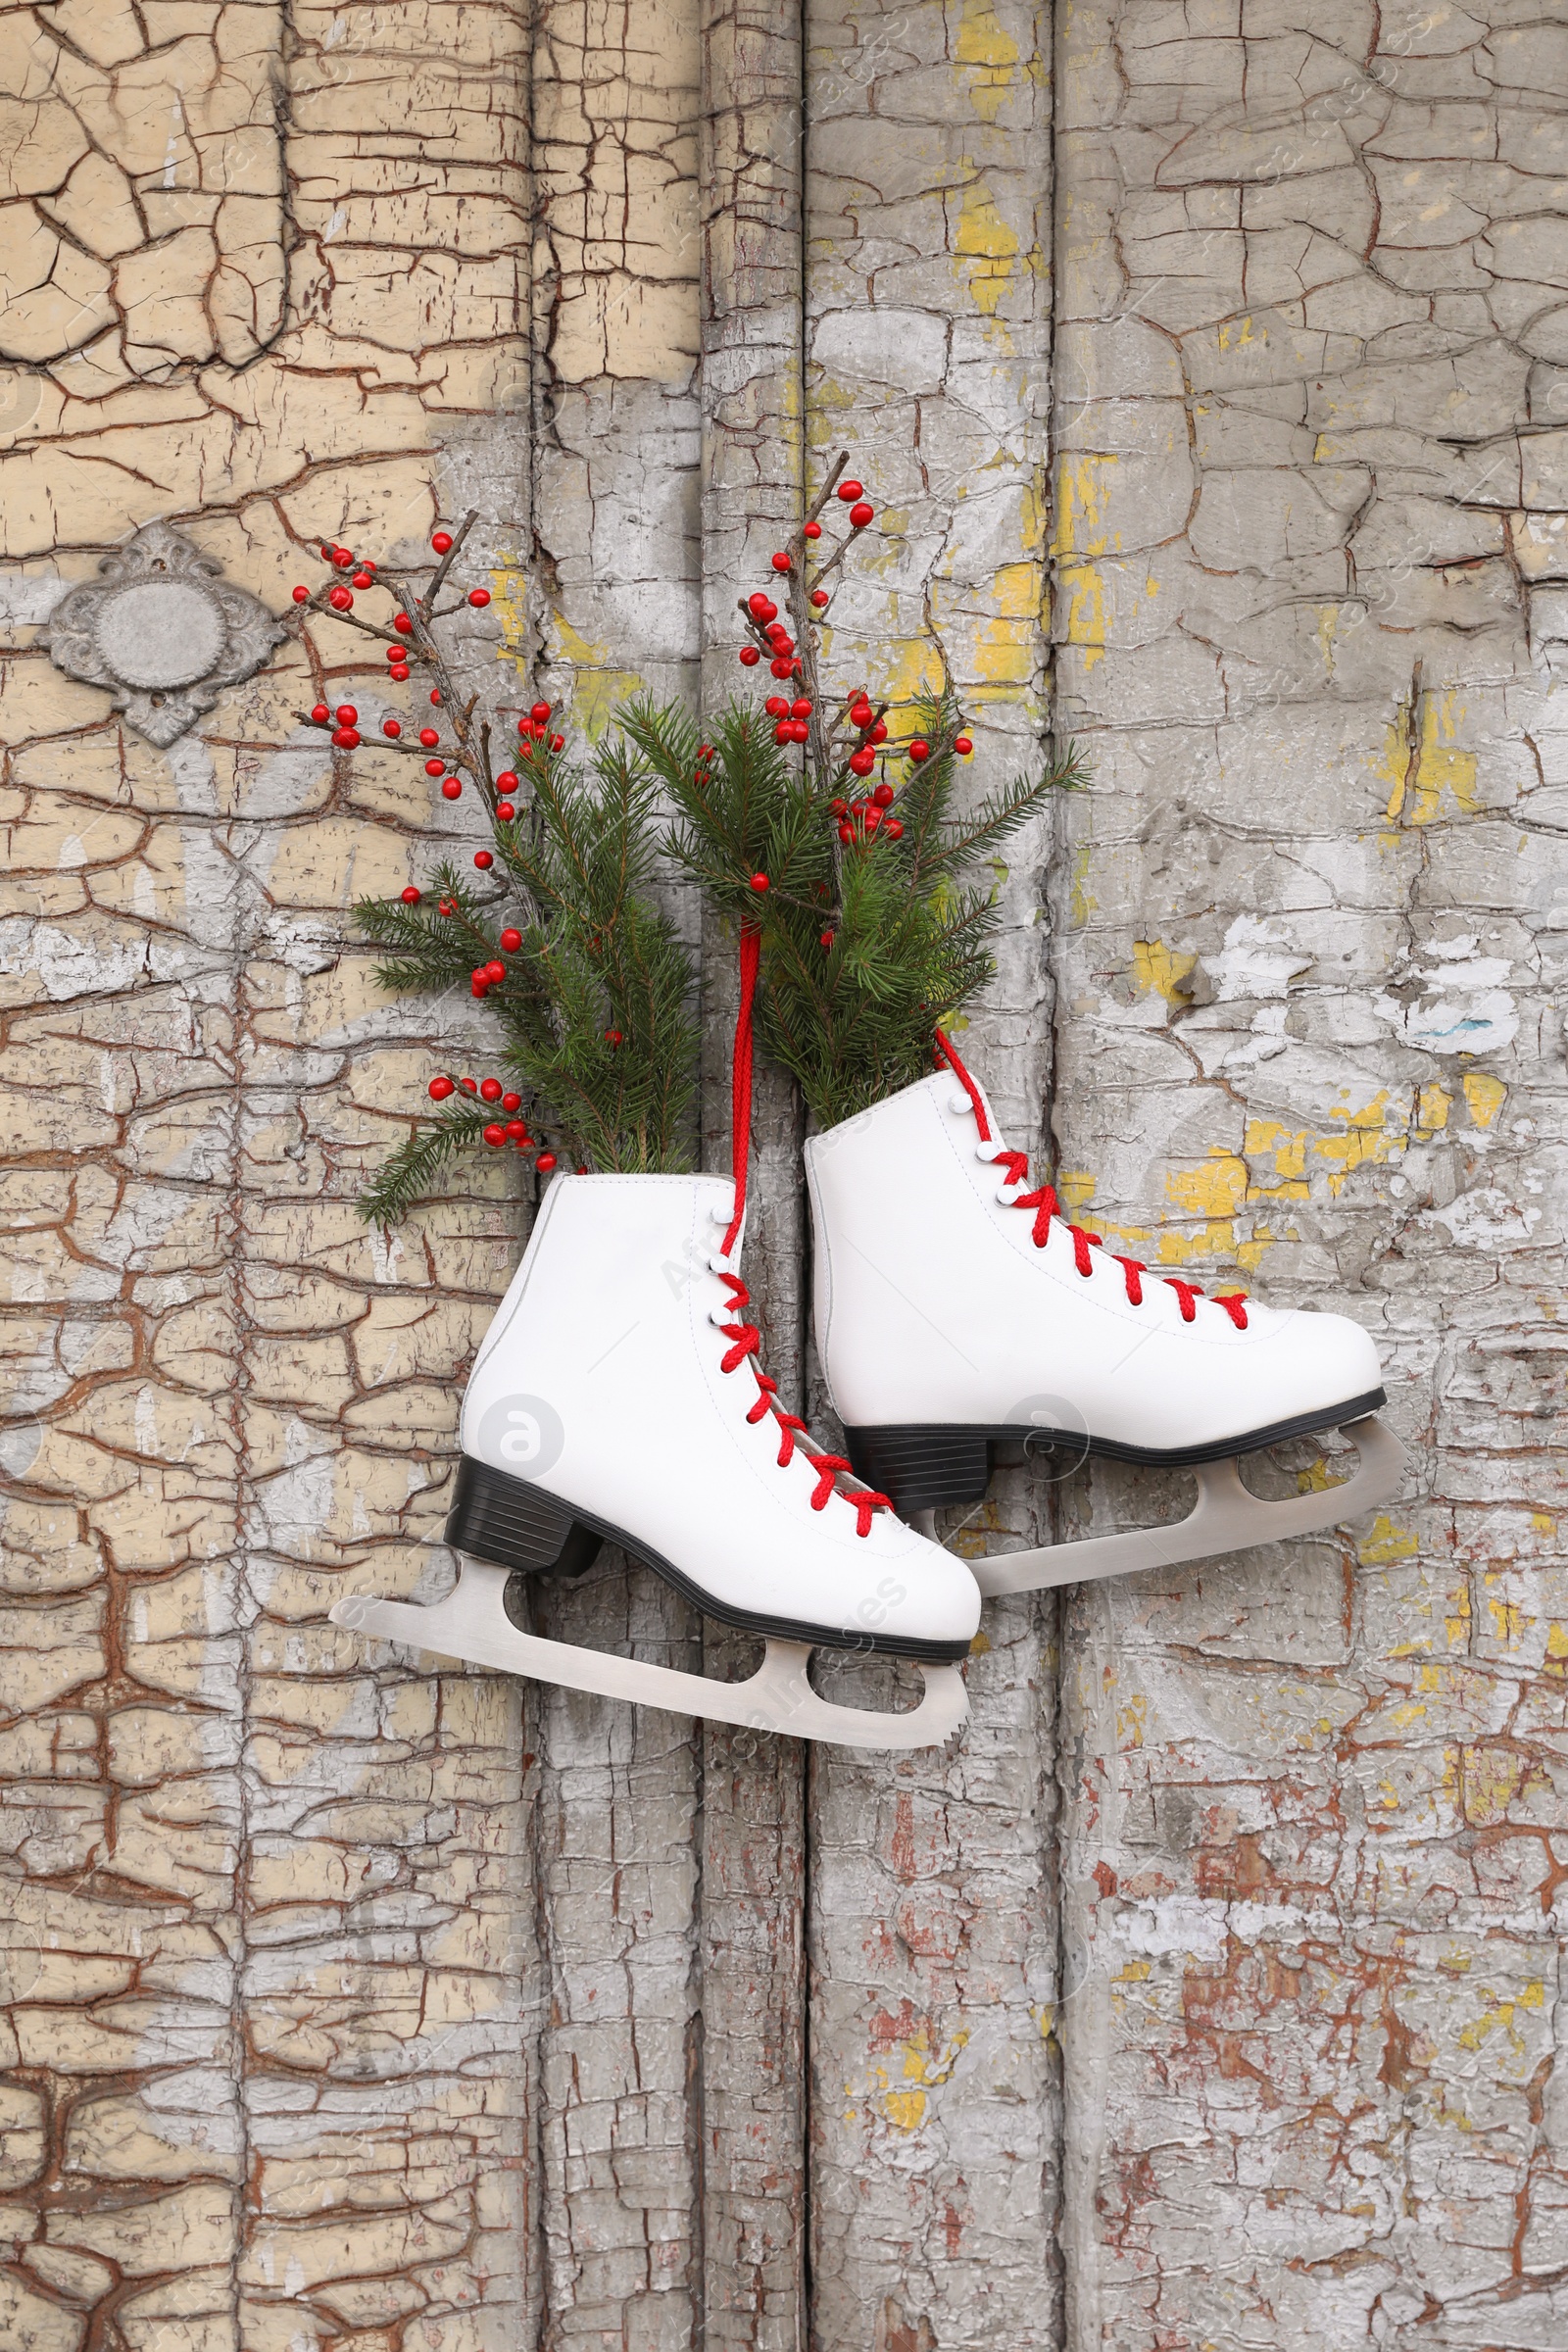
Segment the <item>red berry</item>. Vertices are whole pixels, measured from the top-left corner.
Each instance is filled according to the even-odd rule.
[[[345,547],[338,545],[333,548],[332,560],[337,566],[350,569],[356,563],[352,551]]]
[[[916,738],[911,740],[907,747],[907,755],[912,763],[920,764],[929,757],[930,746],[924,739]]]
[[[389,738],[395,739],[399,737],[402,731],[400,722],[393,718],[387,718],[382,721],[382,733]]]
[[[355,588],[362,590],[368,589],[373,585],[372,575],[362,569],[353,574],[353,584]]]
[[[322,545],[319,550],[320,561],[330,564],[334,559],[334,552],[331,545]]]
[[[430,1081],[427,1090],[430,1098],[434,1101],[439,1102],[447,1100],[455,1091],[454,1082],[447,1076],[438,1076]]]
[[[605,1033],[607,1043],[612,1048],[617,1048],[623,1041],[622,1034],[617,1028],[608,1028]]]
[[[559,732],[550,736],[550,748],[552,752],[559,753],[564,749],[564,739]]]
[[[791,560],[787,553],[781,552],[775,552],[770,559],[772,568],[777,572],[783,574],[788,573],[791,568]]]
[[[854,836],[852,828],[848,823],[839,825],[838,836],[841,843],[847,845],[853,841]]]
[[[507,1139],[504,1124],[492,1122],[486,1125],[483,1131],[483,1138],[487,1145],[494,1147],[501,1147]]]
[[[807,718],[811,714],[812,705],[809,699],[806,697],[797,698],[791,707],[791,715],[797,718]]]
[[[825,608],[829,602],[829,593],[819,588],[811,592],[809,600],[813,607],[820,609]]]
[[[750,644],[740,648],[739,659],[742,665],[749,667],[756,666],[760,661],[760,649]]]
[[[311,715],[314,722],[318,724],[325,724],[330,720],[331,712],[326,705],[319,703],[313,707]]]
[[[871,797],[877,807],[885,808],[892,805],[895,796],[892,786],[884,782],[877,786]]]
[[[789,646],[792,642],[790,629],[784,622],[776,620],[765,629],[764,633],[775,649],[782,649]]]
[[[498,821],[509,823],[514,820],[516,813],[514,804],[509,801],[500,801],[497,805],[495,813]]]
[[[416,886],[410,885],[405,887],[400,895],[403,903],[408,906],[415,906],[420,903],[421,894]]]
[[[966,735],[960,735],[955,738],[954,749],[959,757],[967,757],[971,755],[973,750],[972,740]]]
[[[459,1082],[464,1091],[472,1096],[476,1096],[478,1091],[476,1082],[470,1077],[464,1076]]]
[[[297,585],[291,591],[292,601],[298,604],[309,603],[311,592],[305,585]]]
[[[433,551],[443,556],[449,552],[453,544],[452,534],[444,530],[438,530],[432,535],[431,544]]]
[[[792,739],[799,745],[806,745],[809,740],[809,722],[804,719],[796,718],[791,720]]]
[[[748,600],[748,608],[754,619],[763,624],[776,619],[778,607],[764,592],[755,592]]]
[[[487,607],[491,600],[491,592],[484,588],[475,588],[468,593],[467,601],[471,607],[480,608]]]
[[[863,491],[863,486],[859,481],[852,478],[846,478],[837,485],[837,497],[846,503],[851,503],[861,498]]]
[[[852,754],[848,763],[852,771],[857,775],[863,778],[871,773],[875,765],[875,752],[869,747],[862,747]]]
[[[835,817],[843,818],[847,813],[847,804],[841,799],[835,798],[830,803],[830,811]]]
[[[867,834],[875,833],[881,823],[881,809],[872,805],[865,807],[863,814],[863,825]]]
[[[789,713],[790,706],[786,698],[776,695],[769,695],[764,704],[764,710],[769,716],[779,718]]]
[[[413,631],[414,623],[410,615],[406,612],[401,612],[395,616],[393,624],[395,630],[401,634],[407,635]]]
[[[406,662],[392,667],[389,673],[391,679],[395,682],[406,682],[411,674]]]
[[[782,746],[787,745],[793,741],[793,722],[787,719],[780,719],[774,730],[775,742]]]
[[[778,678],[788,679],[793,673],[793,660],[788,656],[778,656],[770,663],[771,674]]]
[[[486,979],[492,985],[500,985],[507,977],[506,965],[499,959],[492,959],[485,968]]]
[[[872,730],[870,739],[873,744],[880,745],[886,742],[888,731],[885,721],[878,720]]]
[[[552,716],[552,706],[548,702],[540,700],[534,703],[530,710],[529,715],[537,727],[543,727]]]
[[[897,819],[889,819],[883,828],[885,837],[892,839],[902,838],[904,827],[902,821]]]
[[[508,769],[500,772],[495,779],[497,793],[504,794],[516,791],[518,785],[518,778],[514,771]]]
[[[819,522],[813,519],[806,522],[803,527],[803,536],[808,540],[815,540],[821,537],[821,526]]]
[[[868,502],[860,501],[850,509],[850,521],[856,530],[861,529],[870,523],[874,515],[874,509]]]
[[[338,707],[335,713],[338,723],[344,726],[353,726],[357,724],[359,714],[356,707],[351,704],[345,704]]]
[[[770,887],[769,879],[765,873],[754,873],[751,878],[750,885],[752,891],[760,895],[766,893]]]
[[[445,761],[437,757],[426,760],[424,764],[426,774],[433,776],[441,776],[445,765]]]
[[[487,985],[483,980],[475,978],[470,981],[470,994],[474,1001],[482,1003],[485,999],[487,994]]]
[[[437,688],[430,691],[429,698],[430,704],[435,707],[439,707],[442,698],[440,690]]]
[[[489,1104],[500,1101],[504,1090],[501,1082],[492,1077],[484,1080],[480,1085],[478,1091],[481,1099]],[[490,966],[484,966],[475,976],[487,976]]]
[[[530,1141],[525,1122],[518,1118],[514,1117],[507,1122],[505,1132],[508,1139],[515,1145],[524,1146]],[[507,1097],[504,1102],[504,1107],[515,1108],[520,1102],[520,1098]]]
[[[556,1155],[548,1151],[539,1154],[536,1164],[541,1173],[548,1173],[556,1168],[557,1162]]]
[[[519,1093],[509,1091],[502,1096],[502,1107],[510,1114],[514,1114],[520,1107],[522,1099]]]
[[[488,850],[480,850],[474,854],[473,860],[475,867],[481,870],[488,870],[494,863],[493,854]]]
[[[331,739],[334,746],[348,751],[359,747],[362,738],[354,727],[342,726],[334,731]]]
[[[328,602],[333,609],[340,611],[349,611],[353,604],[353,596],[349,589],[340,584],[335,586],[329,591]]]
[[[439,741],[439,733],[434,727],[426,727],[420,730],[419,737],[420,744],[427,748],[433,748]]]
[[[507,954],[515,954],[522,946],[522,933],[515,928],[509,926],[500,933],[500,945]]]
[[[824,930],[819,936],[819,944],[825,950],[831,950],[834,942],[834,934],[832,930]]]
[[[460,778],[448,775],[444,778],[441,787],[442,795],[450,801],[455,801],[462,794],[462,783]],[[433,763],[437,773],[440,769],[440,762]]]

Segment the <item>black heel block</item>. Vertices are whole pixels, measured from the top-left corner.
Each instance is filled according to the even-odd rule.
[[[514,1571],[573,1578],[590,1568],[604,1541],[599,1532],[576,1521],[569,1507],[540,1489],[466,1455],[461,1459],[444,1539],[451,1546]]]
[[[846,1430],[849,1454],[857,1476],[890,1496],[900,1516],[906,1518],[922,1510],[977,1503],[985,1498],[992,1470],[992,1444],[985,1433],[931,1425],[895,1425]]]

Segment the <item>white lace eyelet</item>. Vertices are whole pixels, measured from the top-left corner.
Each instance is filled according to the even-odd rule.
[[[735,1319],[735,1311],[730,1305],[721,1309],[717,1308],[710,1310],[708,1321],[715,1328],[723,1329]]]
[[[946,1106],[950,1114],[956,1116],[973,1112],[973,1106],[967,1096],[961,1092],[949,1096]]]
[[[979,1161],[989,1164],[1005,1155],[1008,1147],[999,1141],[994,1141],[978,1144],[975,1148],[975,1156]]]
[[[998,1203],[1004,1206],[1014,1206],[1019,1200],[1022,1187],[1015,1185],[1004,1185],[997,1189],[995,1199]]]

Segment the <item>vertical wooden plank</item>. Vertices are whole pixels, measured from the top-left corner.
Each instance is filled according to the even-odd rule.
[[[1197,2343],[1295,2352],[1303,2344],[1535,2345],[1564,2341],[1561,1819],[1564,1481],[1539,1437],[1559,1408],[1564,1218],[1557,1011],[1545,971],[1568,883],[1561,807],[1562,479],[1550,471],[1543,320],[1560,318],[1561,191],[1545,233],[1524,223],[1545,192],[1529,160],[1559,139],[1564,26],[1479,1],[1472,11],[1324,9],[1306,37],[1257,11],[1164,44],[1154,16],[1092,3],[1064,14],[1058,667],[1063,708],[1096,756],[1097,793],[1068,812],[1061,944],[1063,1149],[1113,1246],[1203,1281],[1240,1275],[1270,1304],[1350,1313],[1379,1339],[1397,1427],[1419,1449],[1403,1494],[1370,1524],[1087,1590],[1071,1606],[1066,1863],[1081,1995],[1068,2010],[1073,2352]],[[1101,1525],[1153,1516],[1173,1482],[1098,1472],[1074,1499]],[[1303,1443],[1249,1476],[1318,1480],[1322,1447]],[[1451,141],[1460,91],[1474,147],[1499,169],[1467,177]]]
[[[696,127],[699,71],[696,15],[688,0],[604,9],[582,0],[543,0],[535,18],[534,548],[545,685],[591,736],[603,730],[614,701],[644,685],[668,693],[694,691],[698,635]],[[624,2345],[631,2352],[686,2352],[702,2331],[697,1906],[701,1737],[689,1720],[531,1685],[524,1707],[536,1766],[535,1873],[542,1924],[540,2168],[545,2342],[552,2347]],[[580,1584],[531,1593],[534,1629],[550,1637],[694,1669],[702,1658],[698,1617],[651,1572],[607,1551]]]
[[[804,2339],[804,1761],[800,1742],[709,1725],[704,1734],[702,1957],[705,2343],[715,2352],[793,2352]],[[749,675],[737,666],[736,598],[766,575],[767,557],[798,517],[801,483],[801,49],[798,6],[760,0],[703,0],[703,695],[706,709],[719,708]],[[760,1310],[768,1366],[792,1403],[800,1395],[804,1308],[800,1108],[782,1073],[759,1068],[744,1271]],[[709,1165],[728,1166],[735,942],[710,923],[705,941],[705,1153]],[[757,1645],[706,1625],[704,1662],[710,1675],[733,1675]]]
[[[845,686],[862,681],[900,701],[935,676],[934,638],[976,719],[976,785],[1043,758],[1047,688],[1041,612],[1049,341],[1050,61],[1044,12],[1027,6],[868,6],[818,0],[808,15],[808,431],[813,453],[847,444],[882,514],[882,535],[840,595],[831,667]],[[811,2186],[814,2341],[895,2352],[1057,2342],[1055,1952],[1051,1612],[1025,1598],[990,1607],[967,1673],[974,1718],[953,1752],[866,1760],[822,1747],[811,1758]],[[1010,920],[990,1001],[967,1040],[1010,1134],[1028,1148],[1041,1139],[1051,996],[1040,926],[1044,825],[1017,848],[1003,885]],[[1043,1498],[1017,1474],[1000,1480],[967,1540],[994,1549],[1037,1539]]]

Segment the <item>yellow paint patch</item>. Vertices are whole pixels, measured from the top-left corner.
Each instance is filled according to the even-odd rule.
[[[969,96],[977,116],[988,124],[995,122],[1020,58],[1017,44],[1000,24],[991,0],[965,0],[956,47],[956,63],[970,70]]]
[[[1363,1565],[1383,1565],[1413,1556],[1419,1549],[1419,1539],[1414,1533],[1398,1529],[1384,1513],[1375,1518],[1372,1534],[1357,1547],[1357,1559]]]
[[[1418,1135],[1428,1136],[1442,1132],[1446,1126],[1454,1098],[1439,1083],[1435,1081],[1421,1088],[1418,1100],[1416,1125]]]
[[[1140,995],[1157,994],[1174,1006],[1182,996],[1182,984],[1197,962],[1197,954],[1185,955],[1167,948],[1163,942],[1156,940],[1151,942],[1135,941],[1133,952],[1134,982]]]
[[[1313,1153],[1330,1164],[1329,1190],[1337,1198],[1351,1173],[1362,1165],[1383,1163],[1404,1152],[1403,1114],[1392,1104],[1387,1091],[1381,1091],[1371,1102],[1358,1109],[1346,1109],[1338,1114],[1345,1119],[1348,1132],[1320,1137],[1310,1147]]]
[[[1248,1169],[1244,1159],[1220,1147],[1212,1147],[1210,1161],[1194,1170],[1167,1172],[1165,1192],[1183,1214],[1217,1220],[1232,1220],[1248,1192]]]
[[[1412,760],[1410,704],[1406,700],[1386,731],[1385,754],[1378,770],[1393,786],[1386,810],[1390,821],[1417,826],[1434,822],[1445,813],[1445,794],[1448,795],[1448,811],[1470,816],[1477,812],[1478,759],[1474,753],[1458,747],[1455,738],[1468,710],[1454,688],[1421,696]]]
[[[871,2070],[874,2091],[886,2120],[897,2130],[909,2133],[918,2128],[925,2118],[930,2090],[949,2082],[957,2059],[970,2037],[966,2029],[952,2036],[939,2056],[933,2055],[929,2030],[923,2027],[900,2045],[902,2056],[901,2074],[896,2076],[889,2068],[875,2064]]]
[[[1463,1091],[1472,1126],[1485,1130],[1494,1125],[1506,1100],[1507,1089],[1504,1083],[1493,1076],[1481,1073],[1467,1073],[1462,1080]]]
[[[956,254],[969,266],[965,272],[971,299],[983,316],[994,317],[1013,271],[1020,241],[1003,218],[982,177],[976,176],[964,190],[955,240]]]
[[[1504,1819],[1508,1807],[1519,1789],[1523,1775],[1523,1760],[1505,1750],[1467,1748],[1464,1754],[1465,1810],[1467,1819],[1478,1826],[1489,1826]]]
[[[1067,642],[1084,650],[1086,669],[1102,657],[1106,635],[1103,580],[1098,565],[1086,560],[1109,551],[1112,536],[1107,519],[1109,470],[1119,463],[1113,454],[1073,453],[1062,456],[1056,475],[1054,553],[1059,586],[1066,605],[1063,620]]]
[[[1530,1984],[1516,1998],[1501,1997],[1487,1988],[1482,1995],[1489,2005],[1481,2016],[1461,2030],[1458,2036],[1459,2047],[1478,2051],[1494,2032],[1500,2028],[1505,2031],[1515,2050],[1522,2053],[1524,2049],[1524,2037],[1514,2024],[1518,2011],[1541,2010],[1544,2004],[1544,1989],[1543,1982]]]
[[[526,671],[528,642],[527,576],[522,570],[509,567],[492,570],[491,575],[493,609],[501,623],[502,653],[520,671]]]
[[[1305,1177],[1305,1156],[1308,1138],[1304,1131],[1292,1131],[1273,1121],[1250,1118],[1245,1132],[1243,1150],[1249,1161],[1271,1155],[1274,1161],[1273,1182],[1255,1182],[1249,1187],[1248,1199],[1308,1199],[1310,1189]]]
[[[1548,1627],[1546,1638],[1544,1665],[1547,1672],[1555,1674],[1568,1674],[1568,1628],[1558,1621]]]
[[[1136,1693],[1117,1711],[1117,1740],[1119,1748],[1136,1750],[1144,1744],[1148,1722],[1149,1704],[1146,1694]]]
[[[598,738],[609,724],[615,706],[643,688],[644,680],[639,673],[609,667],[609,648],[595,646],[583,639],[558,612],[551,614],[551,628],[561,654],[574,668],[572,714],[592,741]]]
[[[1055,1187],[1058,1197],[1074,1216],[1091,1204],[1096,1189],[1095,1176],[1082,1171],[1064,1170],[1057,1173]]]
[[[1091,844],[1086,841],[1075,846],[1070,892],[1070,919],[1074,928],[1086,927],[1092,913],[1098,909],[1098,901],[1087,887],[1092,856]]]

